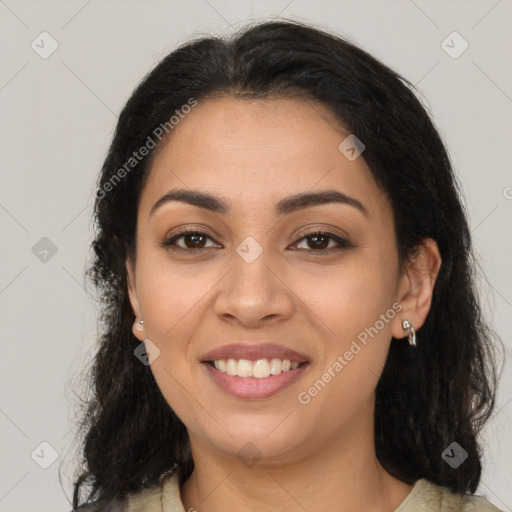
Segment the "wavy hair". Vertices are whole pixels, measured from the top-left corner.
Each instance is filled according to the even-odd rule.
[[[162,477],[177,471],[182,481],[193,471],[187,429],[164,399],[148,366],[143,366],[133,353],[137,340],[132,334],[133,314],[127,294],[126,256],[135,256],[136,208],[156,150],[119,178],[120,170],[149,138],[192,98],[200,102],[217,95],[246,99],[294,97],[317,101],[327,106],[343,126],[365,143],[364,160],[392,205],[400,260],[406,262],[426,236],[435,239],[443,261],[433,293],[432,308],[418,334],[418,346],[412,350],[405,342],[392,339],[387,362],[376,388],[375,427],[376,454],[382,466],[392,475],[409,484],[423,477],[456,493],[475,492],[481,476],[481,451],[476,437],[494,408],[497,377],[494,349],[499,338],[484,322],[474,280],[477,268],[461,191],[443,142],[428,112],[418,99],[412,84],[357,46],[335,34],[298,22],[283,19],[250,24],[229,37],[201,37],[187,42],[161,60],[136,88],[122,111],[99,177],[94,209],[95,235],[91,250],[92,260],[85,273],[100,298],[99,340],[89,376],[90,390],[79,424],[81,439],[80,465],[74,484],[73,507],[94,502],[97,510],[117,502],[120,508],[127,495],[158,484]],[[455,471],[442,459],[442,451],[455,440],[468,454],[467,460]]]

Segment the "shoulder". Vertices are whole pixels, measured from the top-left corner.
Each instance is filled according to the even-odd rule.
[[[134,494],[128,495],[128,505],[125,512],[185,512],[183,505],[181,501],[180,493],[179,478],[177,473],[163,480],[156,486],[142,490]]]
[[[449,488],[437,485],[425,479],[420,479],[414,485],[410,493],[404,501],[394,512],[499,512],[503,512],[492,504],[482,496],[472,495],[462,495],[452,492]]]
[[[122,500],[114,500],[110,500],[107,502],[100,502],[102,503],[95,502],[82,505],[72,511],[73,512],[76,510],[76,512],[126,512],[126,502]]]
[[[77,512],[180,512],[183,510],[176,506],[169,500],[169,495],[180,497],[180,492],[177,477],[167,479],[162,481],[157,485],[141,489],[128,494],[123,500],[111,500],[107,503],[92,503],[78,507]]]
[[[163,512],[162,490],[161,486],[154,486],[129,495],[128,498],[128,503],[126,508],[126,512]]]
[[[465,497],[465,499],[468,503],[464,510],[475,512],[505,512],[499,509],[482,496],[473,495]]]

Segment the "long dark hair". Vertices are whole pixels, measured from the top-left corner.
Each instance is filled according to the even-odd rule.
[[[126,494],[158,484],[160,476],[178,471],[183,481],[192,471],[186,428],[164,399],[148,366],[144,366],[132,353],[138,342],[131,332],[134,316],[127,296],[126,256],[135,254],[135,232],[138,200],[151,164],[151,156],[132,162],[133,152],[148,144],[150,138],[158,144],[155,129],[166,125],[172,141],[169,119],[193,98],[197,103],[216,95],[246,98],[302,97],[324,103],[338,120],[366,145],[363,156],[379,186],[385,191],[392,205],[400,259],[405,262],[426,236],[435,239],[441,252],[442,266],[435,286],[430,313],[418,333],[418,346],[413,349],[401,340],[391,341],[388,359],[376,389],[375,428],[376,455],[384,468],[397,478],[410,484],[422,477],[457,492],[475,492],[481,476],[480,450],[476,437],[493,410],[497,375],[493,342],[500,340],[483,321],[474,282],[475,268],[469,229],[459,189],[446,149],[427,112],[415,95],[413,85],[358,47],[336,35],[294,21],[280,20],[251,24],[230,37],[203,37],[184,44],[164,58],[140,83],[122,111],[99,178],[94,211],[95,229],[91,264],[86,273],[101,298],[100,338],[90,377],[91,391],[79,427],[83,438],[81,466],[74,485],[73,508],[82,502],[121,503]],[[442,453],[455,440],[468,454],[467,460],[455,470],[443,460]],[[83,501],[83,486],[90,488]]]

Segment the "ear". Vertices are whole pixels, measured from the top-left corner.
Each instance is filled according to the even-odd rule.
[[[403,307],[396,317],[392,327],[392,337],[399,339],[403,338],[407,335],[402,326],[402,321],[407,319],[416,331],[423,325],[431,307],[433,291],[438,276],[442,261],[437,243],[432,238],[425,238],[415,253],[407,263],[399,283],[398,303]]]
[[[135,266],[131,258],[128,256],[125,261],[127,272],[127,289],[130,302],[136,319],[140,319],[141,317],[139,303],[136,290],[135,281]],[[135,337],[141,341],[145,339],[144,332],[140,330],[135,327],[136,323],[135,321],[132,327],[132,331]]]

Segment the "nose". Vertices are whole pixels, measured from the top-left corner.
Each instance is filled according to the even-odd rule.
[[[269,251],[263,250],[256,259],[244,258],[243,252],[233,252],[231,270],[219,284],[219,289],[214,306],[216,315],[225,322],[238,323],[244,326],[254,328],[272,323],[276,323],[290,318],[294,310],[294,294],[286,280],[286,275]]]

